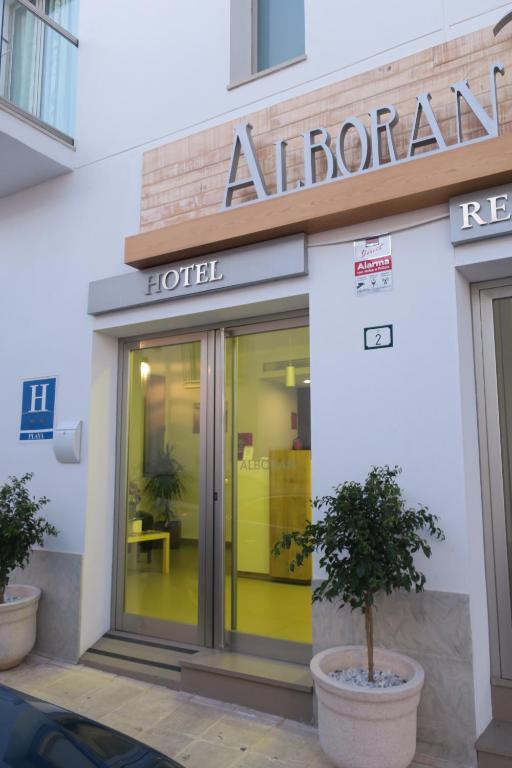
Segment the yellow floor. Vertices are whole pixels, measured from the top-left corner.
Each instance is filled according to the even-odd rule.
[[[129,556],[126,588],[125,609],[128,613],[188,624],[197,624],[198,596],[198,559],[197,546],[190,542],[183,542],[179,549],[171,551],[171,567],[169,576],[162,574],[161,552],[157,547],[153,547],[150,565],[144,553],[137,554],[133,546]],[[237,617],[236,630],[243,633],[306,643],[312,642],[311,586],[277,582],[238,576],[237,581]],[[231,630],[231,577],[226,576],[226,628]]]

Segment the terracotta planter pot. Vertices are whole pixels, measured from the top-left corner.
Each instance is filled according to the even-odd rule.
[[[367,689],[335,680],[328,676],[328,672],[353,667],[367,667],[367,652],[365,646],[349,646],[330,649],[316,655],[310,663],[318,700],[319,735],[322,748],[337,768],[408,768],[414,757],[416,748],[417,710],[424,681],[424,671],[418,663],[408,657],[380,649],[375,649],[375,669],[391,670],[407,681],[404,685],[385,689]]]
[[[0,604],[0,670],[9,669],[19,664],[30,652],[34,646],[36,637],[36,620],[38,604],[41,594],[41,590],[35,587],[22,585],[13,585],[6,588],[6,597],[19,597],[15,602]]]

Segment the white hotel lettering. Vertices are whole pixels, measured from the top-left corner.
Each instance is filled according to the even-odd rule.
[[[484,210],[481,203],[477,201],[471,201],[460,204],[463,219],[462,230],[472,229],[475,225],[479,227],[510,220],[512,215],[511,209],[506,207],[509,200],[509,194],[501,194],[499,195],[486,198],[488,211]]]
[[[145,294],[148,296],[166,291],[173,291],[180,286],[186,288],[192,288],[196,286],[224,280],[224,275],[220,272],[218,260],[209,261],[170,269],[164,272],[150,274],[147,279],[147,290]]]
[[[334,180],[399,162],[414,159],[418,149],[428,147],[433,151],[444,151],[448,148],[431,104],[431,95],[425,92],[417,95],[415,114],[407,154],[402,158],[398,158],[394,142],[393,131],[400,118],[394,105],[382,106],[369,112],[370,131],[358,117],[351,116],[342,123],[337,138],[335,150],[331,147],[331,136],[323,126],[303,133],[304,179],[297,183],[296,189]],[[271,196],[255,150],[249,123],[242,123],[236,127],[223,204],[226,209],[232,206],[234,192],[253,186],[258,200],[264,200]],[[459,145],[465,143],[462,129],[461,106],[463,100],[484,131],[487,138],[496,137],[499,132],[496,74],[504,75],[504,66],[498,62],[491,64],[489,75],[489,88],[491,96],[491,116],[485,109],[471,90],[467,81],[459,81],[452,84],[450,89],[454,92],[456,131]],[[287,141],[279,140],[274,142],[275,159],[276,195],[287,193],[286,152]],[[356,168],[349,168],[346,160],[345,149],[346,137],[350,131],[356,132],[359,148],[359,161]],[[319,154],[327,162],[324,178],[317,179],[316,159]],[[250,175],[237,180],[239,162],[243,152]],[[419,136],[421,123],[428,125],[429,131],[427,135]]]

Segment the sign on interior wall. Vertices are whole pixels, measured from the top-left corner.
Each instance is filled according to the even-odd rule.
[[[49,440],[53,439],[53,433],[55,410],[56,386],[56,376],[46,378],[23,380],[21,418],[19,439],[24,441]]]
[[[354,267],[355,289],[357,294],[361,294],[375,291],[388,290],[392,288],[392,262],[391,235],[374,237],[354,242]]]

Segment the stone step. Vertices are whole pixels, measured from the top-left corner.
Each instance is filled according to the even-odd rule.
[[[308,667],[300,665],[225,651],[204,651],[182,660],[182,689],[187,692],[236,704],[271,714],[306,723],[313,722],[313,681]]]
[[[115,632],[109,632],[85,653],[80,660],[84,665],[110,672],[177,689],[181,688],[181,666],[183,659],[198,653],[199,649],[154,638],[142,638],[127,633]]]
[[[492,696],[493,716],[495,720],[512,723],[512,685],[510,682],[502,681],[495,681],[492,685]]]
[[[476,748],[478,757],[478,768],[512,768],[512,723],[497,720],[493,720],[486,730],[478,740],[476,744]]]

